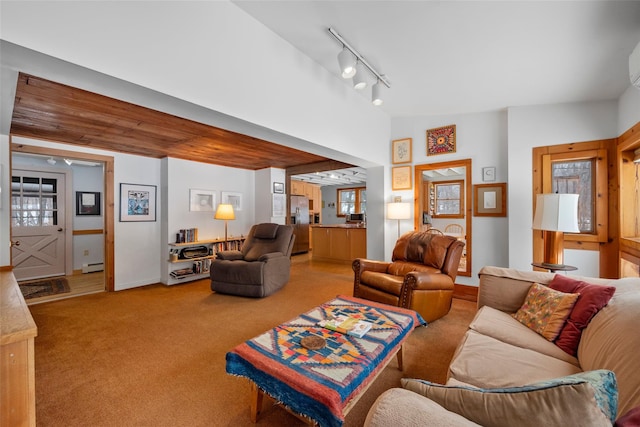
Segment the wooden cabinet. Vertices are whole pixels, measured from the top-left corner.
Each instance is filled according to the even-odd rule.
[[[2,306],[0,313],[0,409],[0,426],[36,426],[35,395],[35,366],[34,339],[37,334],[37,327],[29,311],[13,273],[9,271],[2,271],[0,275],[0,299]]]
[[[295,180],[291,180],[291,195],[302,195],[306,196],[309,200],[309,214],[317,213],[321,213],[321,189],[319,185],[304,182]]]
[[[366,229],[358,227],[312,227],[313,243],[312,259],[337,262],[351,263],[355,258],[362,258],[366,257]]]

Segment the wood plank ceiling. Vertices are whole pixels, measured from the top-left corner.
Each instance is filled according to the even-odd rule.
[[[42,139],[81,146],[156,158],[169,157],[257,171],[269,167],[285,169],[294,168],[300,173],[351,167],[351,165],[267,141],[193,121],[33,76],[20,73],[18,79],[11,128],[12,135]]]

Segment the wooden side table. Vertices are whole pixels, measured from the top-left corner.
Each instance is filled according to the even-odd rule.
[[[577,270],[577,267],[563,264],[561,265],[557,264],[539,263],[533,262],[535,263],[531,263],[532,266],[539,268],[546,269],[550,272],[554,273],[558,271],[564,271],[564,272]]]

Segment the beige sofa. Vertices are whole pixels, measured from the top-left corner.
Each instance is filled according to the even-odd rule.
[[[510,316],[521,307],[533,283],[548,285],[555,274],[485,266],[479,273],[478,311],[450,364],[447,385],[438,385],[414,379],[402,379],[402,388],[389,389],[378,398],[368,413],[365,426],[410,425],[471,425],[496,426],[611,425],[613,421],[640,405],[640,279],[632,278],[613,280],[570,276],[591,284],[612,286],[616,288],[612,298],[591,320],[583,331],[575,358]],[[614,399],[617,391],[617,407]]]

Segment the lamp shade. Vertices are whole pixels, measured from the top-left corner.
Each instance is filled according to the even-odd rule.
[[[214,218],[214,219],[223,220],[235,220],[235,216],[233,208],[234,207],[230,204],[222,204],[222,203],[218,205]]]
[[[387,219],[394,219],[398,220],[405,219],[409,219],[411,216],[411,211],[412,203],[393,202],[395,203],[388,203],[386,206],[386,211]]]
[[[532,228],[538,230],[557,231],[579,233],[580,231],[578,224],[578,194],[558,194],[551,193],[547,194],[538,194],[536,200],[536,208]]]

